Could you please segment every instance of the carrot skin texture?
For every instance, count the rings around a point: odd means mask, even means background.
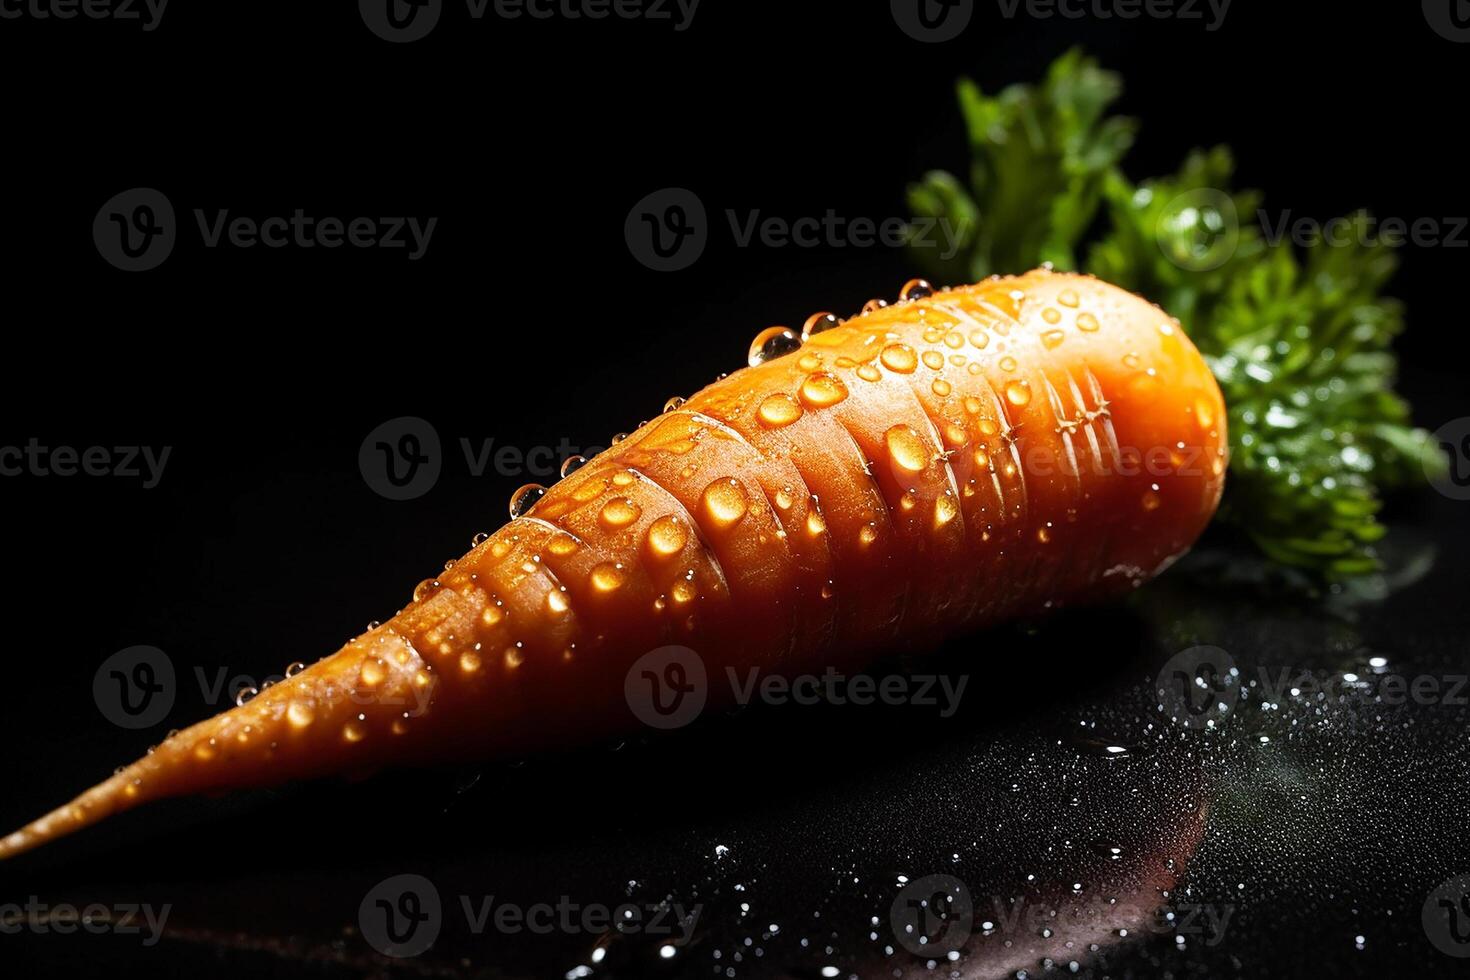
[[[802,350],[729,375],[648,424],[550,489],[528,514],[509,523],[416,593],[393,619],[245,704],[187,729],[64,807],[0,840],[3,859],[149,800],[386,767],[484,759],[572,745],[636,729],[622,686],[629,668],[644,652],[673,643],[693,648],[705,662],[713,707],[732,700],[726,671],[858,670],[882,650],[930,645],[948,635],[1064,604],[1097,600],[1138,586],[1187,551],[1216,511],[1228,459],[1225,406],[1212,374],[1179,325],[1146,301],[1092,278],[1037,270],[875,310],[810,338]]]

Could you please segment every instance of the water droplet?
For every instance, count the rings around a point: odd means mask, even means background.
[[[825,520],[819,511],[814,507],[807,512],[806,527],[809,534],[814,537],[823,534],[828,529]]]
[[[953,331],[945,335],[944,340],[944,344],[952,350],[957,350],[963,346],[965,342],[964,335],[957,331]]]
[[[1031,398],[1029,383],[1023,380],[1016,380],[1008,383],[1005,388],[1007,400],[1012,404],[1018,407],[1026,406]]]
[[[1196,422],[1203,428],[1208,428],[1212,426],[1214,422],[1214,411],[1209,401],[1202,397],[1196,400],[1195,407]]]
[[[559,616],[565,613],[569,607],[569,603],[565,593],[559,589],[547,592],[546,603],[548,613],[554,616]]]
[[[976,329],[971,331],[968,338],[971,345],[978,349],[984,349],[989,343],[989,336],[984,330]]]
[[[929,462],[929,448],[917,433],[905,423],[891,427],[885,434],[885,442],[891,458],[894,464],[907,472],[916,473],[923,471]]]
[[[1060,312],[1054,308],[1050,307],[1045,307],[1041,314],[1044,321],[1049,324],[1056,324],[1060,322],[1061,318]]]
[[[611,479],[612,484],[619,487],[625,487],[631,485],[636,482],[636,478],[633,473],[627,470],[619,470]]]
[[[823,362],[821,356],[813,353],[803,353],[797,363],[800,370],[807,372],[811,372],[816,371],[822,367]]]
[[[843,401],[848,396],[848,390],[839,377],[826,372],[818,372],[807,377],[800,387],[799,394],[802,402],[809,408],[825,408]]]
[[[861,312],[865,314],[874,312],[887,306],[888,304],[886,300],[879,298],[873,298],[864,303]]]
[[[946,492],[935,501],[935,524],[936,528],[944,526],[953,520],[959,513],[958,504],[950,493]]]
[[[946,397],[952,392],[952,387],[950,383],[944,379],[940,378],[936,378],[931,385],[931,389],[935,395],[942,397]]]
[[[880,359],[883,365],[893,371],[900,373],[911,373],[917,368],[917,358],[913,349],[906,344],[891,344],[884,348],[880,355]]]
[[[904,284],[900,291],[899,297],[900,301],[908,301],[922,299],[932,295],[934,290],[931,284],[925,280],[916,278],[910,280]]]
[[[1092,314],[1087,312],[1082,312],[1077,315],[1076,320],[1076,324],[1079,329],[1086,332],[1095,332],[1101,328],[1098,319]]]
[[[504,611],[498,602],[485,606],[482,612],[481,617],[485,625],[492,626],[497,625],[504,617]]]
[[[1130,352],[1125,355],[1122,360],[1125,366],[1134,369],[1139,367],[1141,362],[1139,356],[1135,353]]]
[[[1009,372],[1016,370],[1018,363],[1013,356],[1007,355],[1002,357],[999,363],[1002,370]]]
[[[779,428],[793,423],[801,417],[803,411],[795,399],[786,393],[777,393],[766,397],[760,404],[757,414],[761,423],[771,428]]]
[[[310,705],[300,701],[294,701],[287,707],[287,720],[293,727],[302,728],[309,726],[314,720],[314,711]]]
[[[784,487],[778,491],[775,497],[776,506],[783,511],[788,510],[793,506],[794,501],[791,495],[791,491],[790,487]]]
[[[295,676],[306,669],[305,663],[297,661],[289,665],[283,673],[286,678],[290,678]]]
[[[615,591],[624,584],[626,577],[619,563],[605,562],[594,567],[590,574],[591,583],[596,590],[604,593]]]
[[[1143,494],[1142,499],[1142,506],[1145,511],[1151,512],[1158,509],[1161,504],[1161,499],[1158,484],[1152,484],[1150,489]]]
[[[520,518],[530,511],[546,492],[546,488],[538,484],[532,483],[522,486],[511,495],[509,507],[509,514],[512,520]]]
[[[1069,308],[1076,308],[1079,304],[1079,297],[1075,290],[1068,288],[1061,291],[1057,297],[1057,301],[1062,305]]]
[[[578,541],[567,532],[560,532],[547,543],[547,549],[552,555],[563,556],[575,553],[579,547]]]
[[[237,707],[241,707],[258,695],[259,691],[255,686],[246,686],[237,692],[234,700]]]
[[[599,520],[604,526],[611,529],[624,527],[636,520],[641,515],[641,509],[635,502],[628,498],[616,498],[607,502],[600,511]]]
[[[685,404],[687,399],[681,396],[673,396],[665,401],[662,412],[667,413],[677,410]]]
[[[1047,349],[1053,349],[1060,345],[1065,340],[1065,334],[1060,330],[1049,330],[1042,333],[1041,338],[1044,345]]]
[[[869,382],[876,382],[880,380],[882,376],[880,371],[870,364],[863,364],[857,370],[858,377]]]
[[[832,581],[829,580],[821,586],[820,594],[823,599],[831,599],[835,593],[835,589]]]
[[[829,312],[819,312],[814,314],[806,320],[801,333],[801,338],[804,342],[814,335],[821,333],[839,326],[841,321],[833,314]]]
[[[974,453],[974,459],[977,466],[983,470],[988,470],[991,464],[989,454],[985,448],[977,448]]]
[[[412,598],[414,602],[423,602],[434,591],[441,587],[441,583],[436,579],[424,579],[415,587]]]
[[[925,351],[921,359],[926,366],[933,370],[938,370],[942,369],[944,362],[943,355],[936,351]]]
[[[687,542],[687,532],[682,521],[674,515],[666,515],[655,520],[649,527],[647,538],[650,548],[654,555],[660,558],[672,557],[683,550]]]
[[[739,522],[746,514],[748,507],[748,500],[746,492],[742,484],[733,478],[725,478],[713,482],[707,486],[703,493],[703,503],[706,514],[717,527],[722,529],[730,527]]]
[[[629,433],[625,432],[618,432],[613,435],[610,440],[612,445],[616,445],[624,441],[629,437]]]
[[[572,455],[562,462],[559,471],[559,475],[563,478],[567,477],[587,463],[586,458],[580,455]]]
[[[876,540],[877,534],[876,530],[870,525],[866,525],[860,529],[858,538],[861,546],[865,547],[869,546]]]
[[[801,338],[788,328],[781,326],[772,326],[759,333],[750,346],[748,354],[748,362],[750,366],[756,366],[795,351],[801,347]]]

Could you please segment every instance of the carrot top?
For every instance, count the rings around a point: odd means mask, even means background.
[[[960,235],[961,252],[947,260],[916,246],[912,254],[936,281],[965,281],[1048,262],[1063,270],[1081,269],[1149,298],[1180,319],[1216,375],[1229,407],[1233,454],[1220,518],[1243,531],[1271,560],[1335,580],[1361,575],[1379,567],[1372,545],[1385,531],[1376,518],[1382,491],[1422,479],[1447,465],[1428,433],[1409,424],[1409,405],[1392,390],[1398,365],[1389,343],[1404,326],[1400,304],[1380,294],[1398,262],[1381,236],[1345,235],[1298,250],[1278,229],[1255,223],[1261,195],[1230,189],[1233,163],[1227,148],[1195,151],[1176,175],[1133,183],[1119,169],[1137,128],[1134,120],[1105,114],[1122,90],[1120,79],[1074,49],[1056,61],[1040,85],[1013,85],[990,97],[966,78],[957,85],[972,157],[968,181],[934,170],[908,189],[909,206],[919,219],[946,221]]]

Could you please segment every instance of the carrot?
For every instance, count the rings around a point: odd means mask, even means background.
[[[325,659],[240,706],[188,728],[70,803],[0,841],[6,858],[149,800],[396,766],[476,760],[568,745],[625,732],[638,724],[624,696],[624,679],[639,656],[666,644],[688,645],[710,671],[861,669],[883,650],[928,645],[949,634],[1059,605],[1094,600],[1137,586],[1181,555],[1209,522],[1222,492],[1226,459],[1225,409],[1213,375],[1177,323],[1148,302],[1095,279],[1041,271],[936,293],[916,279],[894,306],[873,301],[845,324],[821,313],[807,322],[805,341],[780,327],[763,332],[752,347],[752,364],[669,409],[547,490],[525,487],[512,500],[512,520],[436,578],[420,583],[409,606]],[[716,705],[729,694],[712,683],[708,696]]]

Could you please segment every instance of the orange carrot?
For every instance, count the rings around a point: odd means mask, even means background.
[[[884,650],[928,645],[957,631],[1133,588],[1183,554],[1209,521],[1222,493],[1226,459],[1225,410],[1212,374],[1176,322],[1144,300],[1094,279],[1041,271],[936,293],[916,280],[891,307],[875,301],[844,324],[821,314],[808,321],[805,340],[776,327],[756,338],[751,364],[670,409],[547,490],[524,488],[512,503],[513,520],[416,593],[396,617],[251,701],[183,731],[72,802],[0,841],[0,857],[10,856],[149,800],[393,766],[485,759],[616,735],[639,724],[624,697],[624,679],[640,655],[666,644],[688,645],[714,675],[727,669],[859,670]]]

